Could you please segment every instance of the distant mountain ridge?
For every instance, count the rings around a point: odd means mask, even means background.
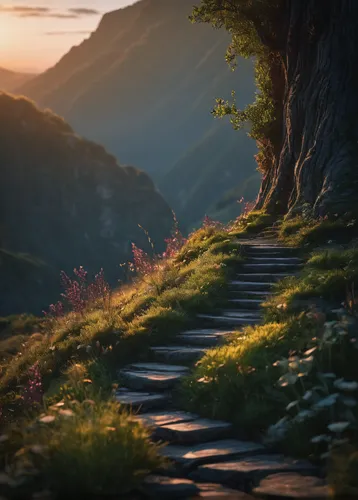
[[[133,164],[148,172],[159,185],[169,204],[176,205],[167,182],[169,172],[178,166],[188,173],[189,165],[183,165],[183,158],[200,149],[200,145],[213,127],[218,135],[214,141],[220,146],[222,135],[226,131],[231,136],[230,123],[222,123],[217,127],[210,113],[217,97],[230,98],[231,89],[237,89],[238,105],[242,107],[252,101],[254,92],[253,70],[251,61],[240,60],[238,70],[234,74],[226,64],[224,56],[229,40],[227,34],[206,25],[192,25],[188,19],[194,0],[142,0],[130,6],[104,15],[96,31],[79,45],[71,49],[56,65],[23,86],[20,90],[43,107],[48,107],[63,116],[81,134],[101,143],[123,163]],[[234,181],[247,178],[255,172],[254,154],[256,145],[242,131],[237,135],[245,165],[237,159],[242,175],[230,173],[235,167],[234,151],[231,147],[221,152],[221,163],[207,166],[213,178],[220,175],[220,169],[230,164],[228,176]],[[207,183],[201,158],[199,154],[194,161],[200,164],[192,173],[192,181],[202,199],[206,198]],[[184,210],[195,221],[207,207],[196,211],[189,196]],[[182,193],[188,182],[177,173],[178,188]],[[215,195],[219,200],[227,186],[221,183]]]
[[[16,89],[35,77],[35,74],[18,72],[13,71],[0,67],[0,90],[11,92],[16,91]]]
[[[138,223],[148,231],[158,251],[164,247],[164,240],[170,233],[173,221],[170,208],[155,188],[148,175],[132,167],[120,167],[115,158],[107,153],[103,147],[77,136],[64,120],[50,112],[42,112],[26,99],[0,93],[0,156],[1,172],[0,195],[0,315],[21,312],[39,312],[59,296],[59,274],[61,269],[70,274],[74,267],[84,266],[91,274],[104,268],[106,276],[113,285],[121,276],[120,264],[131,259],[131,242],[147,249],[149,244]]]

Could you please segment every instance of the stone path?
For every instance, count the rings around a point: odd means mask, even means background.
[[[302,261],[296,257],[294,250],[260,240],[243,241],[247,258],[239,273],[230,284],[230,298],[226,308],[219,313],[198,315],[203,328],[183,332],[177,336],[173,344],[153,347],[152,352],[155,362],[131,364],[120,371],[122,387],[117,393],[117,401],[133,410],[135,417],[150,427],[153,440],[169,443],[160,451],[172,463],[169,468],[147,478],[142,490],[142,495],[160,499],[225,498],[248,500],[255,498],[305,498],[318,499],[329,498],[327,486],[317,476],[318,471],[308,462],[295,460],[275,454],[259,443],[235,439],[235,431],[230,423],[203,418],[174,407],[171,392],[189,371],[191,366],[204,355],[207,350],[222,343],[232,330],[242,326],[259,324],[262,319],[261,303],[267,298],[274,283],[286,276],[294,274],[302,267]]]

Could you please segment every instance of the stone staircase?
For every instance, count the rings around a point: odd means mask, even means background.
[[[135,418],[140,420],[151,429],[153,440],[167,443],[161,453],[170,460],[171,467],[147,478],[141,494],[155,498],[226,498],[246,500],[257,498],[328,498],[327,488],[318,475],[317,469],[307,462],[294,460],[275,453],[259,443],[237,439],[238,434],[230,423],[203,418],[175,407],[172,397],[172,392],[184,376],[188,375],[191,366],[204,355],[208,349],[220,345],[234,328],[258,324],[262,321],[261,304],[270,293],[273,284],[284,277],[298,273],[303,261],[296,257],[294,250],[259,240],[243,242],[247,258],[240,272],[230,284],[230,297],[226,307],[219,313],[198,315],[203,328],[183,332],[175,337],[174,344],[152,347],[153,362],[130,364],[119,372],[122,385],[116,396],[119,402],[133,411]]]

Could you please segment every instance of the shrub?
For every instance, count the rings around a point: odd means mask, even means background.
[[[157,446],[150,442],[148,431],[126,414],[120,411],[119,405],[111,402],[105,403],[98,403],[88,400],[81,403],[74,401],[68,403],[60,402],[52,406],[34,422],[20,430],[22,447],[15,455],[8,470],[9,474],[8,484],[18,484],[23,486],[32,481],[60,494],[79,495],[119,495],[127,493],[139,484],[145,475],[164,462],[159,456]]]

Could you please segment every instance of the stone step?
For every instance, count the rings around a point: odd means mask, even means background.
[[[231,290],[230,292],[230,296],[233,297],[243,299],[254,299],[258,300],[265,301],[269,295],[269,292],[258,291],[250,290],[244,290],[240,291],[236,290]]]
[[[195,334],[188,335],[180,334],[174,339],[182,344],[185,343],[189,345],[199,346],[206,347],[212,347],[218,345],[225,336],[220,337],[216,335],[212,334],[204,335],[193,335]]]
[[[120,371],[120,377],[126,387],[132,390],[147,391],[163,391],[174,388],[184,376],[184,372],[167,372],[148,370],[149,371],[141,370],[136,371],[128,369],[124,369]]]
[[[242,267],[245,271],[251,271],[254,273],[261,272],[270,272],[274,273],[277,272],[290,272],[299,271],[302,265],[296,264],[272,263],[249,263],[247,264],[243,264]]]
[[[136,411],[140,411],[142,412],[157,408],[163,408],[167,406],[170,402],[170,398],[169,394],[160,393],[162,394],[155,393],[131,391],[124,389],[120,389],[116,392],[115,397],[116,401],[125,407],[127,407]]]
[[[258,485],[261,480],[268,475],[285,472],[297,472],[314,475],[317,473],[317,468],[308,462],[299,460],[288,459],[281,455],[258,455],[230,461],[203,465],[199,467],[189,475],[190,479],[201,481],[211,481],[241,489],[246,490],[246,488],[252,485]]]
[[[206,499],[211,500],[256,500],[253,496],[243,492],[225,487],[221,485],[213,483],[197,483],[197,487],[199,488],[199,493],[194,497],[192,497],[192,500]]]
[[[232,424],[222,421],[199,418],[192,421],[165,425],[158,427],[155,432],[155,438],[162,441],[179,444],[197,444],[219,439],[219,438],[228,436],[232,429]]]
[[[325,481],[321,478],[293,473],[279,473],[268,476],[262,480],[259,484],[252,492],[257,496],[266,499],[289,499],[323,500],[332,498],[331,490]]]
[[[187,469],[195,467],[202,464],[215,463],[222,461],[226,461],[230,459],[261,453],[265,450],[264,446],[258,443],[247,441],[241,441],[234,439],[226,439],[192,446],[174,445],[168,445],[160,450],[160,454],[175,462],[180,467]]]
[[[280,246],[280,244],[274,245],[263,244],[261,245],[246,245],[245,248],[246,251],[252,253],[260,253],[260,254],[273,252],[277,253],[278,252],[282,254],[291,254],[296,252],[299,251],[299,248],[292,247],[288,247]]]
[[[205,353],[207,349],[202,347],[176,346],[164,346],[152,347],[151,349],[157,359],[164,360],[170,363],[191,363],[195,362],[202,357]]]
[[[151,428],[157,429],[155,428],[165,425],[186,422],[195,420],[199,418],[199,416],[195,414],[187,412],[181,411],[174,411],[164,411],[152,412],[134,416],[133,418],[140,421],[145,425]]]
[[[263,300],[259,299],[247,299],[233,298],[235,299],[230,299],[227,301],[231,304],[235,304],[235,305],[240,308],[258,310],[261,308]]]
[[[297,264],[302,264],[303,260],[299,258],[293,257],[256,257],[250,256],[250,258],[246,261],[247,263],[278,264],[288,264],[292,265]]]
[[[200,490],[196,484],[191,480],[180,478],[175,478],[164,476],[160,476],[150,475],[145,478],[140,488],[141,493],[148,497],[156,499],[187,499],[195,497],[200,494]]]
[[[185,366],[179,365],[166,364],[158,363],[153,363],[147,362],[149,363],[135,363],[128,365],[128,368],[132,370],[154,371],[163,372],[188,372],[189,368]]]
[[[242,291],[242,293],[247,293],[251,292],[260,293],[269,292],[272,287],[275,283],[273,282],[247,281],[247,277],[243,281],[238,280],[234,280],[229,283],[232,292]],[[243,275],[246,277],[247,275]]]
[[[235,327],[240,326],[253,325],[257,324],[261,321],[261,317],[257,316],[256,317],[244,315],[239,315],[239,311],[235,313],[238,315],[234,315],[232,311],[227,311],[229,312],[224,312],[220,315],[209,315],[201,314],[196,317],[217,323],[218,324],[223,324],[230,325],[235,328]]]
[[[241,273],[236,275],[237,281],[252,282],[261,283],[268,283],[272,284],[285,278],[291,276],[295,276],[295,273],[270,273],[264,272],[258,273],[252,272],[250,273]]]

